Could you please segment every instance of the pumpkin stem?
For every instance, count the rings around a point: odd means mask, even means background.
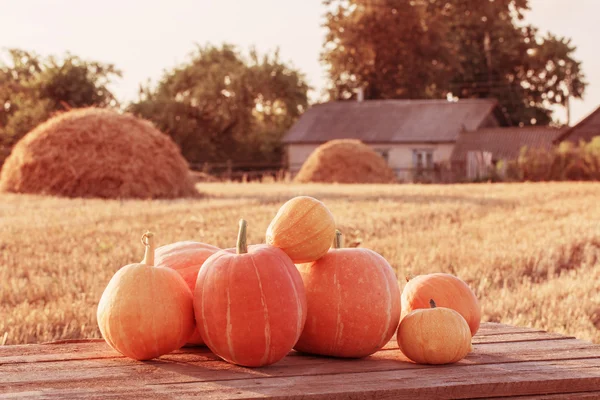
[[[143,236],[141,240],[145,247],[146,247],[145,252],[144,258],[142,263],[150,266],[154,266],[155,258],[155,249],[154,234],[148,230]]]
[[[340,230],[336,229],[335,234],[333,245],[333,248],[336,249],[341,249],[343,246],[343,239],[342,234]]]
[[[435,308],[437,307],[435,301],[432,299],[430,299],[429,303],[431,308]]]
[[[236,252],[238,254],[245,254],[248,252],[247,243],[247,222],[243,219],[242,218],[239,222],[239,229],[237,241]]]

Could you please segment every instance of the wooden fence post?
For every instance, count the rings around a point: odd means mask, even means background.
[[[233,160],[229,159],[227,161],[227,173],[226,171],[227,178],[230,182],[232,178],[232,161]]]

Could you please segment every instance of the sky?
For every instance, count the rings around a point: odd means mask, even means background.
[[[159,80],[165,70],[184,62],[196,44],[219,44],[226,42],[237,45],[243,51],[254,45],[262,53],[279,47],[281,58],[305,74],[308,82],[315,90],[310,97],[316,98],[325,86],[327,77],[319,59],[325,32],[322,26],[324,8],[320,0],[122,0],[0,0],[0,49],[14,47],[34,51],[42,55],[63,54],[67,51],[87,59],[115,64],[125,75],[111,86],[120,101],[135,100],[140,82]],[[558,35],[570,37],[578,48],[574,56],[582,61],[589,85],[583,101],[575,100],[572,104],[572,123],[577,122],[600,105],[600,53],[598,43],[600,36],[600,23],[596,20],[600,12],[600,0],[530,0],[531,10],[526,19],[544,32],[549,31]],[[564,113],[557,113],[558,118],[564,118]]]

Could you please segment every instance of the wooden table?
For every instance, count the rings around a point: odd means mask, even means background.
[[[152,361],[139,362],[125,358],[111,349],[101,340],[68,341],[37,345],[0,346],[0,398],[25,398],[34,397],[67,399],[82,398],[112,399],[116,398],[177,399],[192,397],[207,399],[244,398],[363,399],[494,398],[519,396],[523,398],[577,398],[600,399],[600,346],[572,338],[537,330],[485,323],[474,338],[474,352],[457,364],[445,366],[416,365],[405,361],[394,340],[373,356],[359,360],[345,360],[301,355],[295,352],[271,367],[252,369],[235,366],[221,361],[206,348],[186,348]]]

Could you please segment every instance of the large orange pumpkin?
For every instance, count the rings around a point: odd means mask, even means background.
[[[142,239],[146,247],[144,260],[140,263],[127,265],[117,271],[102,294],[97,311],[97,319],[102,336],[111,347],[128,357],[139,360],[147,360],[166,354],[183,346],[192,334],[194,329],[194,317],[192,293],[181,276],[172,269],[154,266],[154,255],[155,247],[153,233],[146,233]]]
[[[329,356],[358,358],[367,356],[382,348],[390,339],[396,331],[400,316],[400,291],[396,276],[392,268],[382,256],[371,250],[355,248],[341,248],[341,235],[338,231],[334,247],[327,254],[315,262],[297,265],[305,286],[308,306],[307,321],[301,336],[295,347],[298,351]]]
[[[429,301],[433,298],[439,307],[444,307],[453,309],[463,316],[470,328],[472,335],[475,335],[480,326],[481,314],[481,307],[475,295],[466,283],[459,278],[453,275],[444,273],[434,273],[432,274],[418,276],[410,279],[404,288],[401,299],[402,305],[402,312],[401,319],[411,312],[416,309],[425,309],[430,307]]]
[[[285,357],[293,347],[301,333],[306,317],[306,297],[301,277],[291,260],[281,249],[267,245],[246,246],[246,222],[241,220],[237,248],[223,250],[211,256],[203,265],[198,275],[194,296],[194,307],[199,330],[206,345],[217,355],[229,362],[250,367],[257,367],[274,363]]]
[[[415,362],[423,364],[445,364],[458,362],[462,359],[472,350],[470,329],[464,318],[456,311],[448,308],[436,307],[436,303],[431,298],[430,303],[431,309],[417,309],[408,314],[401,322],[398,329],[397,340],[400,349],[406,357]]]
[[[203,263],[213,254],[221,250],[214,246],[198,242],[190,241],[182,241],[160,247],[156,249],[155,256],[155,264],[159,266],[172,268],[180,274],[192,292],[194,291],[199,270]],[[199,331],[195,329],[187,344],[190,345],[200,345],[204,344]]]
[[[266,235],[266,243],[280,248],[291,258],[294,263],[303,263],[315,261],[326,254],[335,235],[335,223],[333,215],[322,202],[314,198],[306,196],[298,196],[288,201],[281,207],[269,226]]]

